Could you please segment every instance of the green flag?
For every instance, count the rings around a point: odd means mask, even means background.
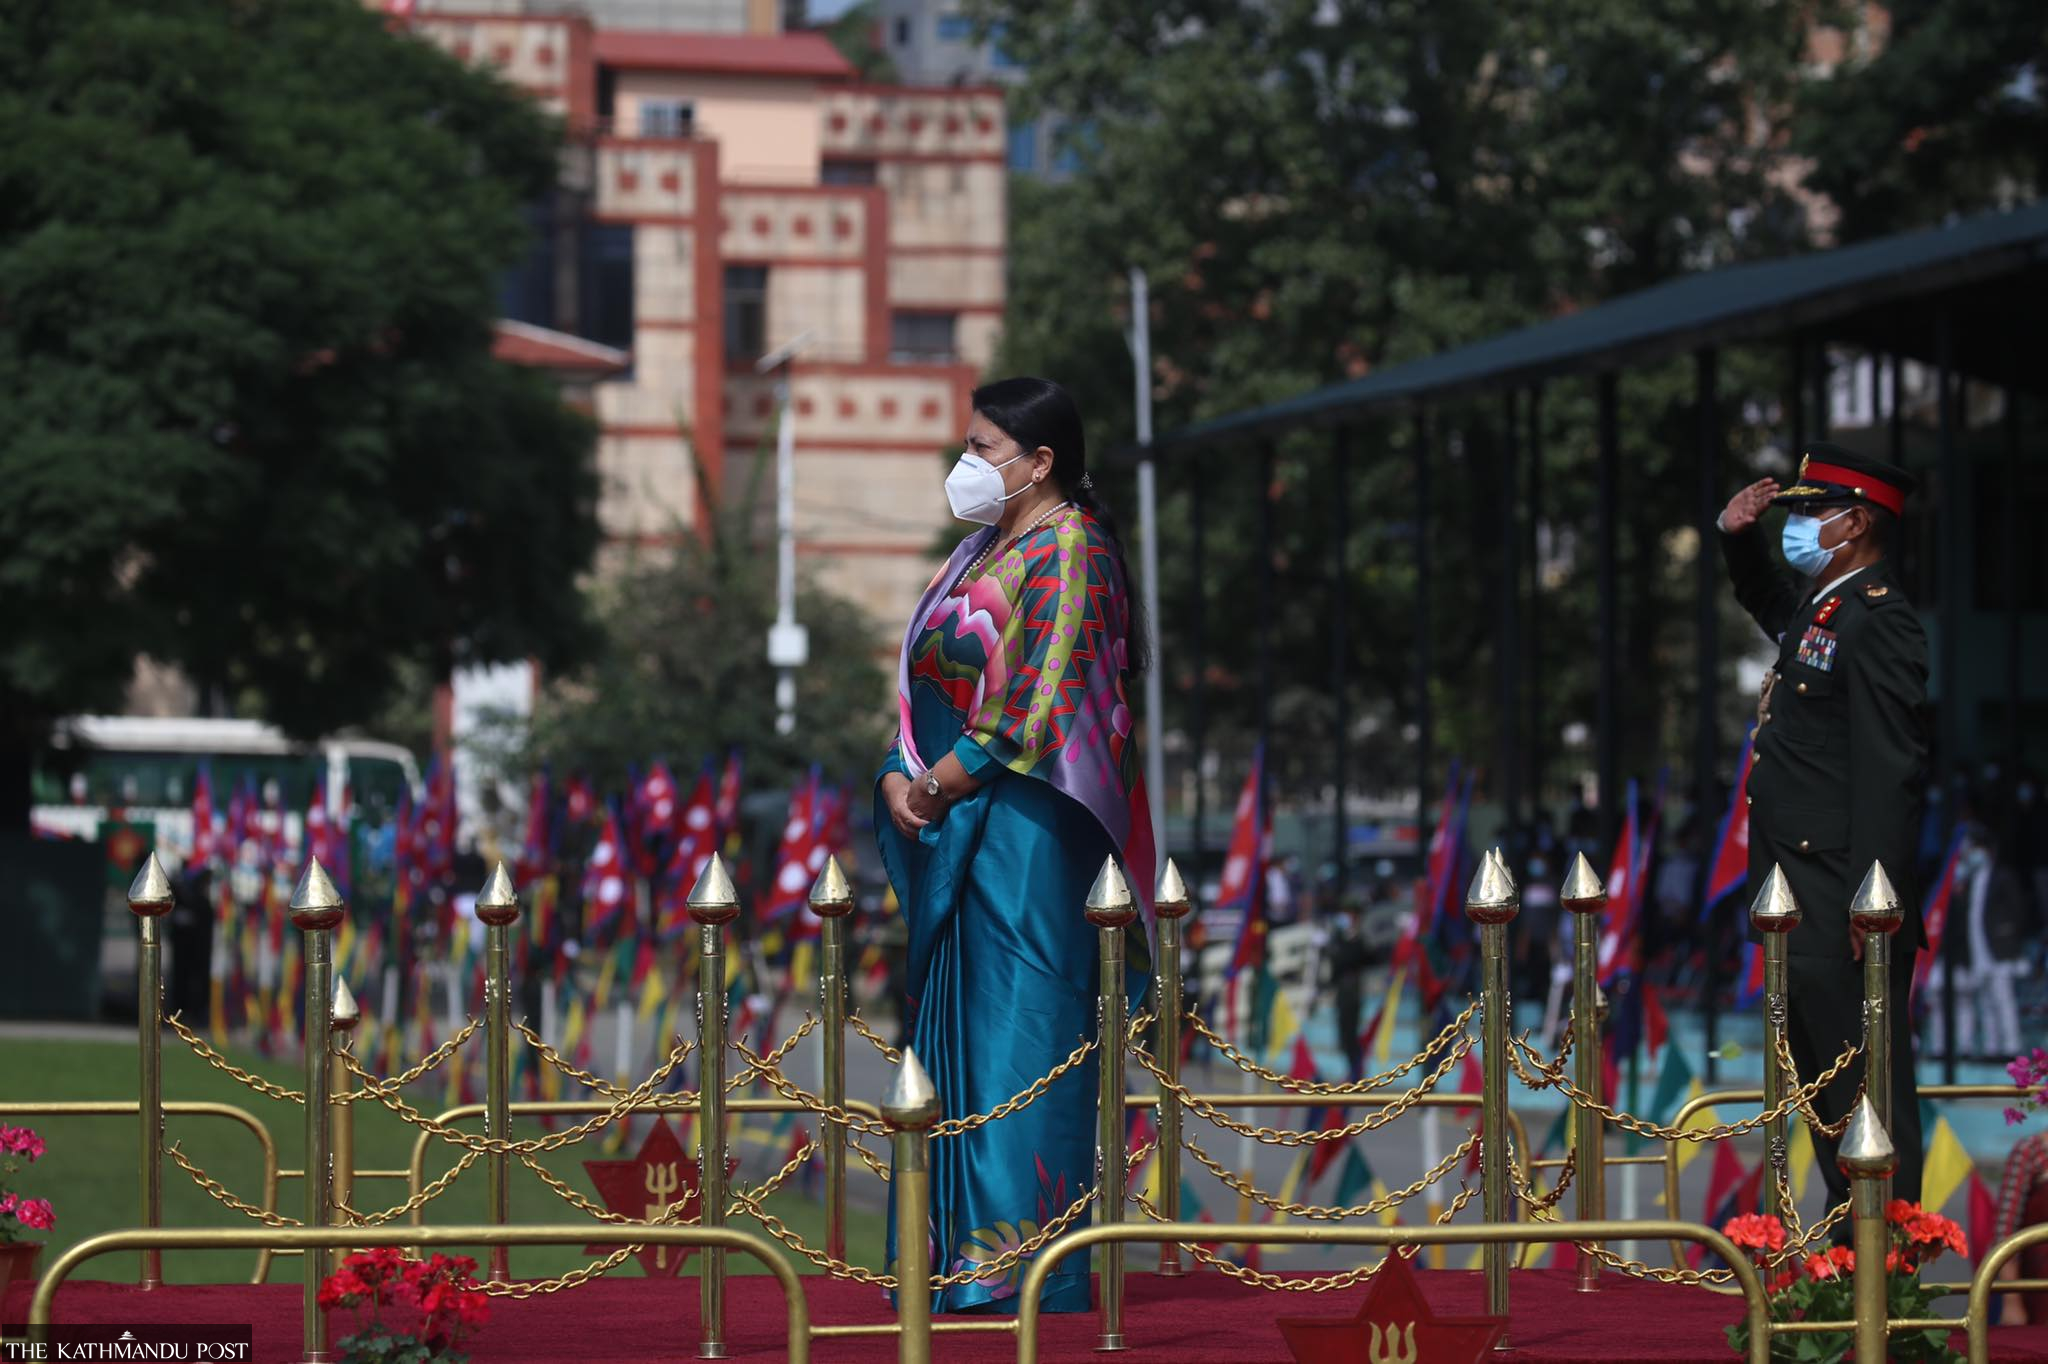
[[[1347,1150],[1345,1163],[1336,1188],[1335,1205],[1346,1207],[1356,1207],[1367,1201],[1373,1181],[1373,1172],[1356,1147]]]
[[[1685,1100],[1694,1078],[1694,1073],[1685,1059],[1681,1048],[1674,1042],[1667,1046],[1664,1060],[1650,1107],[1651,1120],[1658,1123],[1669,1123]]]

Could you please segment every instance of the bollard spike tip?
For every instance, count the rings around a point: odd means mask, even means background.
[[[362,1019],[358,1003],[343,977],[338,974],[334,977],[330,1016],[330,1028],[335,1031],[350,1031],[356,1028]]]
[[[1874,860],[1851,900],[1850,915],[1852,924],[1866,932],[1889,934],[1896,931],[1903,923],[1903,909],[1899,896],[1881,863]]]
[[[1599,913],[1607,903],[1607,892],[1604,884],[1583,852],[1576,853],[1559,893],[1560,902],[1567,911],[1577,914]]]
[[[906,1046],[893,1080],[880,1105],[884,1117],[897,1129],[918,1130],[935,1123],[939,1113],[939,1099],[932,1080],[918,1059],[914,1048]]]
[[[701,925],[710,926],[728,923],[738,915],[739,905],[737,891],[721,856],[715,851],[686,900],[692,918]]]
[[[1119,927],[1129,924],[1136,915],[1135,899],[1122,869],[1113,855],[1108,857],[1086,899],[1084,908],[1087,919],[1099,927]]]
[[[478,919],[488,926],[508,925],[518,920],[520,909],[519,902],[512,878],[504,862],[500,860],[495,864],[475,902],[475,910]]]
[[[1465,907],[1468,918],[1483,925],[1504,924],[1512,921],[1519,912],[1519,891],[1497,847],[1484,856],[1468,890]]]
[[[1183,918],[1192,911],[1192,899],[1175,861],[1169,857],[1161,874],[1155,895],[1155,909],[1161,917],[1171,919]]]
[[[1780,866],[1774,864],[1753,901],[1749,913],[1751,926],[1762,933],[1788,933],[1801,923],[1803,912]]]
[[[1851,1177],[1877,1178],[1889,1174],[1897,1165],[1896,1150],[1869,1096],[1860,1095],[1838,1150],[1837,1161],[1839,1169]]]
[[[828,857],[809,893],[808,904],[813,913],[820,918],[834,918],[844,916],[854,908],[852,889],[835,855]]]
[[[137,917],[152,918],[165,914],[173,907],[174,897],[170,882],[155,851],[151,851],[135,875],[127,894],[128,906]]]
[[[331,929],[340,922],[346,909],[346,902],[317,858],[309,858],[289,903],[289,915],[294,925],[303,931]]]

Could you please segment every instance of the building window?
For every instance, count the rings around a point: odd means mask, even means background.
[[[894,44],[899,47],[908,47],[911,42],[912,27],[910,18],[900,17],[894,21]]]
[[[724,269],[725,354],[729,361],[751,362],[766,352],[768,271],[764,266],[732,265]]]
[[[965,43],[972,42],[974,37],[974,22],[969,16],[958,14],[949,14],[938,17],[936,29],[939,40],[944,42]]]
[[[550,200],[543,199],[527,206],[524,214],[531,234],[525,259],[500,278],[499,314],[506,319],[548,328],[555,328],[555,232]]]
[[[608,224],[587,224],[582,235],[582,281],[583,311],[581,333],[585,338],[622,349],[632,348],[634,321],[634,238],[632,225]]]
[[[1037,125],[1034,121],[1011,125],[1007,135],[1007,165],[1010,170],[1030,174],[1038,169],[1037,146]]]
[[[877,182],[877,163],[870,159],[826,159],[821,162],[820,175],[821,183],[826,185],[849,186],[874,186]]]
[[[639,111],[639,135],[644,138],[673,139],[687,139],[693,135],[694,119],[694,102],[685,100],[646,100],[641,103]]]
[[[897,312],[892,317],[891,360],[898,363],[945,363],[957,359],[956,333],[958,319],[954,313]]]

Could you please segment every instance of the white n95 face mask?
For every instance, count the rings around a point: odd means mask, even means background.
[[[963,452],[945,481],[945,488],[952,513],[959,519],[986,525],[996,524],[1000,519],[1004,504],[1018,494],[1006,493],[1000,470],[1025,457],[1021,454],[999,466],[993,466],[980,456],[971,452]]]

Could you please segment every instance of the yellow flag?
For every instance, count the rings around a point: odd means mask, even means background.
[[[1954,1194],[1965,1185],[1974,1169],[1973,1163],[1945,1117],[1938,1117],[1929,1146],[1924,1168],[1922,1206],[1930,1211],[1941,1211]]]
[[[1268,1052],[1273,1064],[1279,1064],[1287,1058],[1288,1050],[1301,1030],[1299,1020],[1292,1006],[1285,988],[1275,990],[1270,1012],[1267,1034],[1269,1044]]]
[[[1678,1144],[1677,1164],[1680,1173],[1706,1150],[1706,1142],[1685,1141]],[[1685,1126],[1687,1130],[1717,1126],[1720,1122],[1715,1108],[1709,1107],[1694,1112],[1687,1120]],[[1690,1102],[1704,1092],[1700,1081],[1696,1078],[1688,1087],[1686,1102]]]
[[[1815,1154],[1810,1128],[1802,1121],[1795,1121],[1788,1149],[1791,1187],[1795,1204],[1803,1199],[1815,1165]]]
[[[1376,1029],[1375,1044],[1375,1060],[1381,1064],[1390,1061],[1395,1025],[1406,972],[1397,970],[1392,977]]]
[[[812,982],[814,973],[813,964],[816,946],[809,939],[796,944],[792,950],[789,971],[789,984],[792,989],[808,989]]]
[[[1398,1205],[1384,1208],[1375,1215],[1382,1226],[1394,1226],[1399,1220],[1400,1214]],[[1386,1198],[1389,1191],[1382,1181],[1375,1175],[1371,1185],[1372,1199],[1377,1202]]]

